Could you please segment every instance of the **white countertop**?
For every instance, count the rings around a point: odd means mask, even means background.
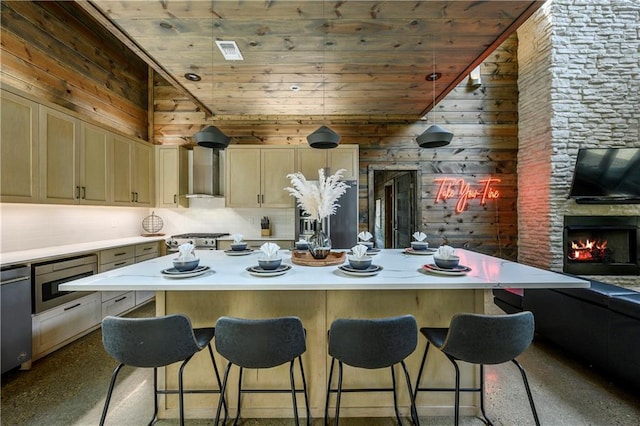
[[[0,253],[0,262],[2,266],[20,263],[30,263],[42,261],[52,258],[63,256],[80,254],[90,252],[95,252],[100,250],[123,246],[166,240],[168,236],[162,236],[146,237],[141,236],[137,237],[133,237],[73,244],[64,245],[27,250]]]
[[[455,251],[460,257],[460,264],[472,268],[466,276],[443,276],[421,271],[422,264],[433,263],[433,256],[407,254],[402,250],[383,250],[373,257],[373,264],[384,267],[381,272],[372,277],[356,277],[344,274],[337,266],[311,267],[292,264],[290,251],[282,250],[284,264],[292,265],[292,269],[278,277],[254,277],[246,271],[247,267],[256,266],[261,252],[257,251],[245,256],[228,256],[222,251],[196,250],[201,264],[210,267],[211,271],[199,276],[190,278],[166,278],[160,271],[172,267],[172,260],[176,255],[172,254],[60,285],[60,289],[76,291],[131,290],[179,291],[204,290],[348,290],[375,289],[379,290],[404,289],[459,289],[524,288],[589,287],[589,282],[561,274],[527,266],[501,259],[460,249]]]

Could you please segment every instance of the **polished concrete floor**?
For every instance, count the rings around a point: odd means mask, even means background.
[[[2,376],[0,424],[5,426],[32,425],[61,426],[98,424],[110,376],[116,364],[102,349],[100,330],[98,330],[34,363],[30,371],[12,371]],[[540,340],[536,341],[519,359],[527,372],[542,425],[640,425],[640,395],[621,388]],[[487,386],[486,405],[489,417],[498,425],[525,425],[534,424],[518,370],[511,363],[486,368]],[[152,412],[152,375],[149,369],[127,369],[121,374],[107,420],[108,425],[142,425],[147,423]],[[340,424],[347,426],[383,426],[396,424],[393,418],[378,419],[364,418],[360,419],[342,419]],[[255,426],[293,425],[293,420],[260,420],[246,419],[240,424]],[[452,417],[422,417],[422,425],[453,425]],[[154,316],[154,304],[149,304],[133,312],[130,316]],[[213,420],[187,419],[186,424],[194,426],[213,425]],[[460,424],[465,425],[482,425],[482,420],[474,417],[462,417]],[[502,313],[491,303],[487,294],[487,312]],[[159,420],[158,426],[179,424],[177,420]],[[323,425],[322,419],[314,419],[313,426]],[[421,340],[419,350],[424,348]]]

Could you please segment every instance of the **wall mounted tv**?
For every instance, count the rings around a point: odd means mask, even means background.
[[[577,203],[604,204],[640,203],[640,148],[580,148],[578,154],[569,197],[575,199]]]

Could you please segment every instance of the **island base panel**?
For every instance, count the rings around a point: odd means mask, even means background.
[[[460,312],[484,312],[483,290],[459,290],[413,290],[265,291],[176,291],[158,292],[156,298],[156,315],[183,313],[190,317],[193,327],[212,327],[219,316],[232,316],[246,318],[266,318],[291,315],[300,317],[307,332],[307,350],[303,357],[312,417],[317,418],[323,417],[330,358],[327,353],[327,331],[335,318],[376,318],[410,313],[416,317],[419,327],[429,326],[444,327],[448,325],[452,316]],[[374,393],[343,393],[340,413],[341,417],[394,417],[393,398],[390,392]],[[293,418],[291,395],[281,394],[243,394],[242,413],[243,418]],[[433,387],[454,387],[454,368],[441,352],[431,349],[421,385]],[[185,389],[214,388],[215,379],[208,352],[204,350],[194,356],[185,369]],[[243,389],[271,387],[289,388],[288,364],[270,369],[243,371]],[[391,386],[390,369],[365,370],[345,366],[343,388]],[[421,416],[453,415],[453,393],[422,392],[418,400],[418,411]],[[191,395],[185,397],[185,416],[192,418],[210,418],[214,416],[219,395]],[[419,335],[417,349],[406,361],[414,387],[426,341]],[[410,403],[402,369],[396,369],[396,376],[401,414],[408,417]],[[233,416],[237,408],[237,387],[238,369],[234,366],[229,378],[228,402]],[[170,395],[163,399],[160,414],[162,418],[178,418],[177,396]],[[461,362],[462,387],[477,386],[477,368]],[[461,398],[461,414],[470,415],[477,412],[477,394],[462,393]],[[162,371],[160,382],[169,388],[177,388],[178,363]],[[222,376],[227,362],[216,353],[216,361]],[[304,397],[300,394],[298,398],[299,412],[304,416]],[[296,362],[296,384],[302,385]],[[335,394],[330,403],[330,413],[334,412]],[[334,385],[338,381],[334,373]]]

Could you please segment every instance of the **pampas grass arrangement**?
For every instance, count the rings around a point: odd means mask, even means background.
[[[346,191],[350,187],[346,183],[340,180],[346,170],[342,168],[329,177],[325,177],[324,169],[319,169],[318,173],[319,177],[319,181],[308,181],[301,172],[286,175],[291,181],[292,187],[285,188],[292,196],[296,197],[298,206],[302,209],[312,218],[319,221],[330,215],[335,214],[338,207],[337,201]]]

